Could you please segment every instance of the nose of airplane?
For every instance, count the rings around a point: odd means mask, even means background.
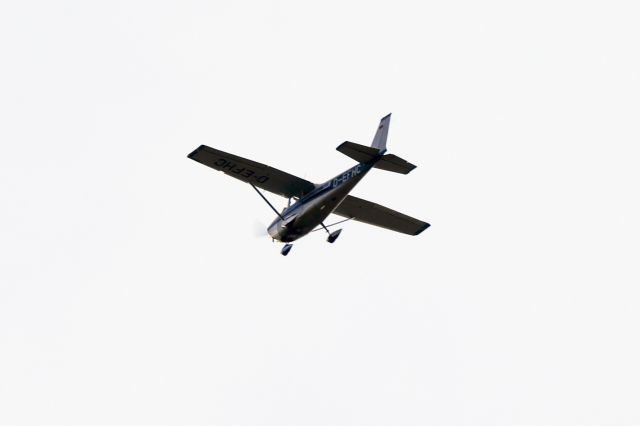
[[[271,237],[280,241],[284,241],[282,238],[288,234],[293,224],[296,219],[296,216],[290,216],[292,217],[287,217],[284,221],[278,218],[268,227],[268,232]]]
[[[270,225],[267,230],[270,237],[279,240],[278,229],[278,221],[276,221]]]

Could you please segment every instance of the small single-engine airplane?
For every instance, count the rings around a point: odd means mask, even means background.
[[[418,235],[431,225],[383,206],[353,196],[347,195],[372,168],[376,168],[398,173],[407,174],[417,166],[393,154],[386,154],[386,144],[391,114],[382,118],[372,143],[370,147],[347,141],[338,146],[337,150],[357,161],[357,165],[322,184],[314,184],[306,180],[257,162],[202,145],[187,156],[192,159],[251,185],[278,216],[268,228],[268,233],[273,239],[286,243],[280,253],[286,257],[292,247],[292,242],[315,230],[323,229],[329,234],[327,241],[332,243],[339,237],[342,228],[330,233],[328,228],[351,219],[410,235]],[[258,188],[271,192],[289,199],[287,206],[281,213],[271,204]],[[326,226],[324,221],[332,213],[347,218]],[[292,199],[297,202],[291,204]]]

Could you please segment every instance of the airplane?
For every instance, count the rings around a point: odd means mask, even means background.
[[[277,215],[267,230],[272,239],[285,243],[281,251],[282,256],[287,256],[292,247],[292,242],[314,231],[324,229],[329,235],[327,239],[328,243],[334,243],[343,229],[330,232],[328,228],[350,220],[354,220],[410,235],[417,235],[428,228],[430,224],[411,217],[375,203],[349,195],[358,182],[373,168],[404,174],[408,173],[417,167],[394,154],[386,154],[386,146],[391,114],[387,114],[380,122],[371,145],[367,146],[347,141],[338,146],[337,150],[355,160],[359,163],[324,183],[317,184],[263,164],[209,147],[202,144],[187,156],[189,158],[251,185]],[[280,212],[269,202],[260,189],[288,198],[287,206]],[[325,226],[324,221],[332,213],[347,219]]]

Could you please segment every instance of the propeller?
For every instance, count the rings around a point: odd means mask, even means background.
[[[269,237],[269,235],[267,229],[267,225],[266,225],[262,222],[256,219],[257,220],[254,220],[253,226],[252,233],[255,238]]]

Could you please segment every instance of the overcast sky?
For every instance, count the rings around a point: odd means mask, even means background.
[[[532,425],[640,425],[640,227],[639,223],[640,9],[635,1],[484,1],[413,2],[339,1],[93,1],[2,1],[0,13],[0,419],[2,425]],[[392,111],[388,150],[419,166],[408,176],[373,170],[352,193],[432,223],[432,227],[416,238],[349,221],[333,246],[319,232],[297,241],[288,257],[279,255],[281,245],[258,233],[275,215],[249,186],[185,158],[202,143],[259,161],[319,183],[355,164],[334,148],[345,140],[369,144],[381,117]],[[287,201],[268,194],[279,209]]]

